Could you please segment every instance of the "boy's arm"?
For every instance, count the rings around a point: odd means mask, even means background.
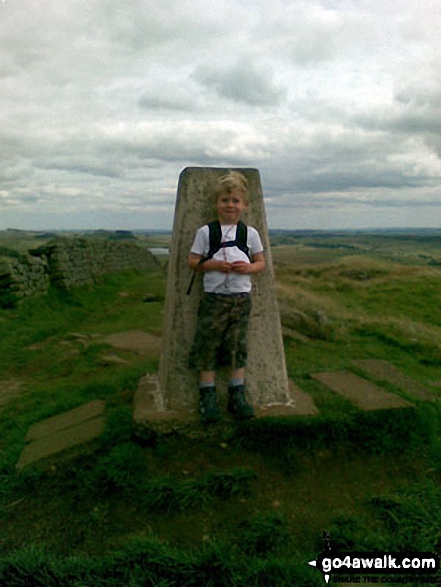
[[[253,257],[253,261],[250,265],[250,273],[258,273],[264,270],[265,268],[265,259],[264,254],[265,253],[261,252],[256,254]]]
[[[265,260],[264,253],[260,252],[253,255],[253,261],[250,263],[240,261],[233,264],[233,271],[237,273],[244,274],[259,273],[265,269]]]
[[[203,256],[194,253],[190,253],[188,259],[188,265],[192,270],[204,272],[209,271],[218,271],[224,273],[229,273],[232,269],[232,264],[225,261],[216,260],[212,258],[208,260],[201,263]]]

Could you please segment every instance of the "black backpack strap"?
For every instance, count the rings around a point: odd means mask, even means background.
[[[196,271],[194,270],[187,290],[186,295],[190,295],[194,282],[196,275]]]
[[[217,219],[208,224],[209,232],[209,250],[206,256],[201,258],[198,264],[201,264],[208,260],[212,258],[217,251],[221,248],[221,243],[222,233],[220,223]],[[196,275],[196,270],[194,270],[189,286],[187,290],[186,294],[189,295],[193,286]]]
[[[222,243],[222,229],[219,220],[214,220],[208,224],[209,232],[209,250],[207,256],[200,258],[199,265],[210,259],[224,246],[227,247],[237,246],[251,260],[249,249],[247,245],[248,229],[247,225],[240,221],[237,223],[236,236],[235,240],[224,243]],[[194,271],[186,294],[189,295],[191,291],[196,275],[196,271]]]
[[[215,254],[221,247],[222,232],[221,227],[219,220],[214,220],[208,224],[209,232],[209,251],[207,255],[204,259],[205,260],[211,259]]]
[[[247,246],[248,229],[247,225],[240,220],[237,225],[236,238],[236,246],[250,258],[250,254],[248,244]]]

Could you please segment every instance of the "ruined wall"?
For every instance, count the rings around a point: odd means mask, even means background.
[[[101,239],[85,238],[57,238],[40,248],[33,251],[31,255],[23,255],[16,258],[8,257],[0,258],[0,306],[7,307],[22,298],[46,293],[51,284],[66,289],[77,286],[93,283],[99,275],[133,269],[146,270],[159,268],[155,259],[149,251],[132,242],[118,242]]]
[[[48,267],[51,283],[66,289],[94,282],[97,277],[102,274],[133,269],[145,270],[157,268],[156,262],[152,254],[148,251],[131,242],[123,242],[86,238],[61,238],[48,243],[41,251],[48,260]]]
[[[47,259],[30,256],[23,256],[16,258],[4,258],[0,259],[0,302],[3,298],[4,305],[25,297],[39,295],[47,292],[49,285],[49,279]]]

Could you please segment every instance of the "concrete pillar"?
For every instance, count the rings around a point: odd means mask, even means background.
[[[188,255],[197,229],[215,218],[213,203],[213,190],[218,178],[230,170],[222,168],[187,168],[180,174],[169,263],[162,354],[158,376],[160,401],[158,407],[165,411],[197,411],[198,393],[198,373],[187,366],[188,355],[194,336],[198,305],[203,291],[201,274],[197,275],[190,296],[186,293],[192,274],[187,264]],[[260,274],[253,276],[253,307],[249,330],[249,350],[246,382],[248,396],[255,407],[264,409],[272,404],[291,405],[279,313],[276,296],[274,275],[259,172],[255,169],[236,169],[247,177],[249,190],[249,207],[243,219],[245,223],[256,228],[259,232],[264,246],[266,258],[266,270]],[[226,402],[227,373],[219,373],[217,380],[218,393],[221,405]]]

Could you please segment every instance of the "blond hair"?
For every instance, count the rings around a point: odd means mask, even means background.
[[[242,173],[235,171],[231,171],[227,174],[222,176],[218,181],[214,191],[215,201],[216,204],[221,195],[225,193],[230,194],[234,189],[238,189],[242,192],[244,201],[247,202],[248,200],[248,182],[246,178]]]

